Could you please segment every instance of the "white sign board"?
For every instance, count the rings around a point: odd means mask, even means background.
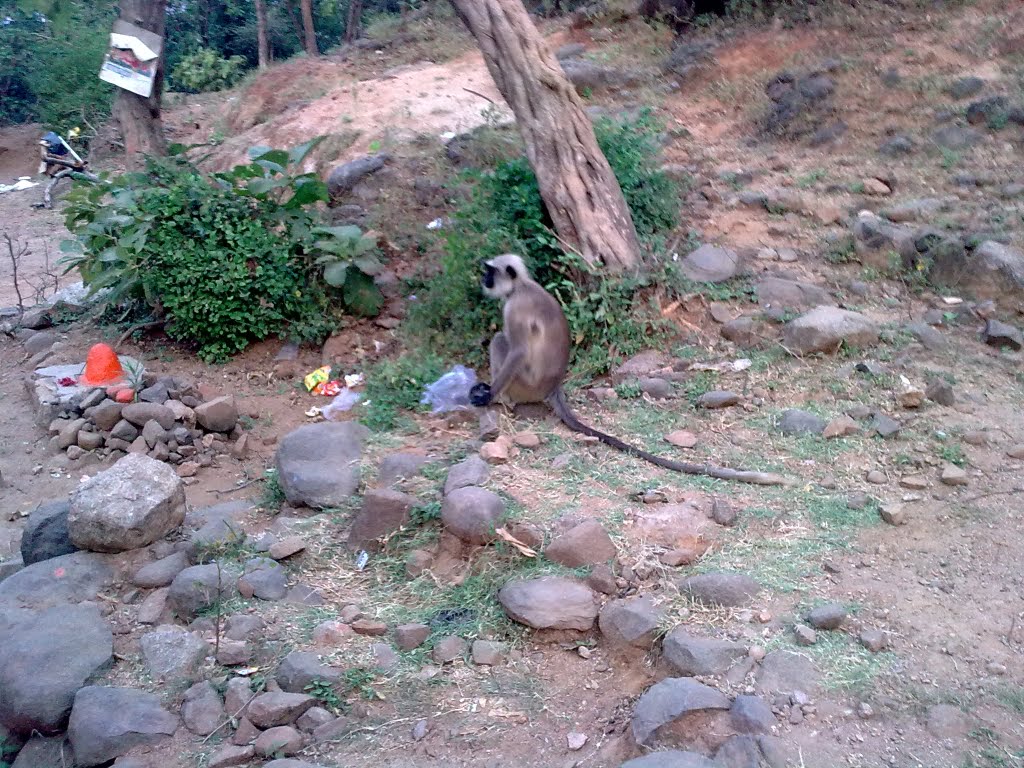
[[[103,61],[99,75],[100,79],[145,98],[151,96],[163,41],[160,36],[118,19],[115,23],[111,33],[109,47]]]

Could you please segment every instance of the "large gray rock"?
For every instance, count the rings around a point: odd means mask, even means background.
[[[570,568],[576,568],[606,562],[615,557],[617,553],[615,546],[607,532],[601,524],[595,520],[586,520],[556,538],[546,547],[544,554],[547,559]]]
[[[654,685],[642,694],[635,706],[631,727],[635,741],[641,745],[650,745],[654,743],[659,729],[692,712],[703,710],[728,710],[730,706],[729,698],[715,689],[697,682],[691,678],[667,678]]]
[[[758,299],[761,306],[767,309],[787,311],[803,310],[818,306],[826,306],[835,304],[827,290],[815,285],[774,277],[767,277],[760,281],[756,287]]]
[[[827,425],[825,421],[816,415],[809,412],[797,409],[787,409],[781,414],[779,422],[779,430],[785,435],[817,435],[822,433]]]
[[[416,497],[398,491],[386,489],[370,489],[364,495],[362,507],[356,515],[348,535],[348,546],[354,549],[364,549],[375,552],[379,547],[379,539],[398,530],[409,523],[411,510],[420,503]]]
[[[329,192],[332,197],[338,197],[350,191],[365,177],[382,169],[391,158],[387,152],[360,157],[336,167],[328,174],[327,183]]]
[[[722,768],[710,759],[697,752],[677,750],[655,751],[621,764],[620,768]]]
[[[393,487],[416,476],[427,461],[427,457],[417,454],[405,452],[400,452],[385,457],[379,466],[377,482],[380,487]]]
[[[238,590],[245,597],[255,597],[262,600],[275,601],[283,599],[287,593],[287,571],[282,565],[270,558],[258,557],[246,561],[244,574],[238,579]]]
[[[36,507],[30,514],[24,528],[20,548],[23,563],[27,565],[79,551],[77,547],[71,542],[68,527],[69,501],[52,501]]]
[[[442,506],[441,519],[445,529],[467,543],[482,545],[491,542],[496,537],[495,530],[505,512],[505,504],[501,497],[491,491],[473,486],[468,486],[454,490],[445,496]]]
[[[677,584],[680,592],[704,604],[731,607],[744,606],[750,603],[760,590],[760,585],[750,577],[743,574],[727,572],[709,572],[684,578]]]
[[[335,683],[341,680],[342,670],[322,663],[318,655],[310,652],[294,651],[283,658],[275,674],[275,678],[282,691],[290,693],[307,693],[307,687],[315,681],[321,680],[331,683]]]
[[[488,466],[479,455],[475,454],[454,465],[449,469],[444,488],[444,494],[447,495],[460,488],[471,486],[481,486],[488,480],[490,470]]]
[[[1016,248],[993,241],[985,241],[969,256],[962,250],[949,249],[936,251],[932,256],[932,264],[929,274],[930,280],[936,284],[966,291],[978,300],[1018,299],[1024,296],[1024,252]]]
[[[238,421],[238,413],[232,396],[222,396],[201,404],[194,409],[195,417],[198,424],[204,429],[211,432],[227,433],[234,429]]]
[[[120,413],[123,419],[139,428],[143,427],[146,423],[152,420],[157,422],[163,429],[168,430],[173,428],[175,419],[173,411],[165,405],[145,402],[138,402],[125,405]]]
[[[741,260],[736,252],[726,248],[705,244],[689,254],[681,261],[680,267],[685,277],[695,282],[707,282],[714,283],[723,282],[736,277],[739,273],[742,265]]]
[[[770,706],[762,699],[756,696],[746,695],[740,695],[734,699],[730,712],[730,717],[732,724],[736,731],[746,734],[757,734],[770,733],[772,728],[777,722]]]
[[[810,658],[798,652],[785,650],[776,650],[767,654],[761,663],[757,676],[757,690],[761,693],[790,693],[797,690],[808,692],[814,689],[818,684],[819,676]]]
[[[143,547],[163,537],[181,525],[185,517],[185,498],[183,482],[171,467],[164,463],[140,454],[128,454],[110,467],[80,485],[71,497],[68,526],[72,542],[81,549],[103,552],[119,552]]]
[[[103,764],[125,754],[135,747],[156,744],[174,734],[179,724],[178,718],[162,708],[156,695],[128,688],[89,686],[79,690],[75,698],[68,729],[68,736],[75,753],[76,765],[86,768]]]
[[[168,605],[178,617],[185,621],[191,621],[202,611],[214,605],[218,599],[225,599],[235,592],[234,578],[222,567],[219,573],[216,563],[189,567],[181,571],[170,584],[167,600]]]
[[[536,629],[564,629],[589,630],[598,614],[598,607],[594,594],[587,586],[571,579],[560,577],[542,577],[536,579],[512,581],[499,590],[498,599],[505,611],[513,620]]]
[[[360,478],[360,460],[369,430],[355,422],[325,422],[301,426],[284,437],[277,452],[276,465],[281,486],[288,503],[319,508],[336,507],[346,502],[358,489]]]
[[[141,567],[132,578],[132,582],[139,587],[150,589],[162,587],[170,585],[179,573],[189,566],[188,554],[182,550]]]
[[[255,696],[246,710],[246,717],[257,727],[263,729],[292,723],[308,710],[317,704],[317,700],[312,696],[298,693],[278,692],[269,692]]]
[[[610,601],[603,606],[600,612],[598,622],[603,637],[613,648],[630,648],[649,649],[653,646],[663,614],[662,610],[654,605],[653,600],[648,596]]]
[[[113,583],[114,574],[102,555],[80,551],[32,564],[0,582],[0,609],[28,607],[38,610],[60,605],[74,604],[95,599],[103,589]]]
[[[219,693],[209,681],[202,681],[194,685],[185,692],[181,712],[182,719],[186,727],[192,732],[201,736],[207,736],[216,730],[225,719],[225,709]]]
[[[663,653],[666,660],[681,676],[716,675],[724,674],[736,661],[746,656],[747,652],[743,645],[729,641],[695,636],[688,633],[685,626],[677,626],[663,639]]]
[[[213,650],[202,637],[176,625],[162,625],[140,638],[140,645],[145,663],[153,678],[170,682],[191,681],[198,678],[206,657]]]
[[[66,726],[76,692],[95,674],[112,662],[113,644],[111,629],[94,606],[60,606],[29,614],[6,628],[0,628],[0,724],[19,734],[26,736],[35,731],[47,736],[58,733]]]
[[[9,768],[65,768],[74,765],[73,751],[65,736],[45,737],[34,735],[17,754],[16,758]]]
[[[827,306],[820,306],[787,323],[784,330],[784,343],[789,350],[797,354],[804,355],[819,352],[836,352],[840,346],[863,348],[873,345],[878,341],[878,327],[876,323],[860,313]]]

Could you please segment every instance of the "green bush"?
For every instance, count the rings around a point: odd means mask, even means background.
[[[336,306],[371,315],[381,301],[370,274],[381,267],[351,231],[320,226],[311,204],[328,199],[325,185],[313,174],[292,174],[292,170],[316,143],[311,142],[290,152],[259,147],[251,151],[252,162],[211,177],[203,174],[181,152],[167,159],[148,159],[145,171],[77,186],[69,194],[65,222],[77,239],[62,242],[68,272],[76,267],[91,290],[110,289],[103,300],[126,317],[147,312],[163,321],[170,337],[193,343],[205,361],[222,361],[256,340],[283,333],[298,341],[322,339],[334,325]]]
[[[246,61],[242,56],[223,57],[211,49],[203,48],[183,57],[172,71],[172,83],[177,89],[192,93],[199,93],[223,90],[234,85],[244,73]]]
[[[455,215],[453,225],[446,233],[440,273],[432,278],[411,308],[409,327],[417,339],[466,363],[478,365],[485,360],[486,343],[501,322],[498,304],[481,298],[479,259],[511,250],[523,255],[535,279],[558,298],[566,312],[579,365],[587,360],[588,347],[602,350],[587,373],[598,373],[615,354],[629,355],[649,345],[661,322],[640,303],[639,292],[653,282],[653,273],[627,278],[602,276],[591,271],[579,257],[563,252],[556,238],[533,171],[525,157],[516,157],[501,163],[491,172],[469,172],[465,180],[473,186],[470,197]],[[594,124],[598,142],[619,182],[642,241],[650,246],[656,236],[676,226],[679,194],[675,182],[656,167],[658,126],[647,110],[634,119],[615,121],[603,119]]]

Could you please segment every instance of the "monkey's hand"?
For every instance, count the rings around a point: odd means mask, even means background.
[[[492,392],[489,384],[481,382],[472,387],[469,394],[469,398],[472,405],[482,407],[489,405],[492,399]]]

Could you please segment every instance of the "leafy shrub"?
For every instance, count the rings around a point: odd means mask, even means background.
[[[222,57],[215,51],[205,47],[183,57],[173,70],[172,81],[176,87],[187,92],[194,93],[217,91],[231,87],[239,80],[244,72],[246,60],[241,56]]]
[[[285,332],[295,340],[321,340],[333,326],[333,300],[350,310],[371,314],[380,307],[380,295],[368,273],[380,267],[351,231],[319,226],[311,204],[328,199],[325,185],[314,175],[292,173],[316,141],[287,152],[263,147],[250,150],[251,163],[208,177],[185,158],[182,146],[169,159],[147,159],[146,170],[75,187],[68,197],[66,224],[78,237],[62,242],[68,272],[76,267],[91,290],[110,289],[103,301],[121,310],[123,318],[147,309],[164,322],[169,336],[195,344],[202,359],[219,362],[245,348],[250,341]],[[326,281],[321,280],[324,269],[331,271]]]
[[[455,225],[446,232],[440,274],[434,276],[410,311],[410,329],[423,341],[472,365],[484,361],[487,342],[499,325],[498,303],[481,299],[479,259],[511,250],[523,255],[535,279],[558,298],[567,315],[579,365],[589,346],[603,351],[590,372],[596,373],[616,354],[631,354],[650,344],[652,334],[658,331],[659,321],[639,303],[638,292],[653,283],[653,276],[607,277],[593,272],[577,255],[564,253],[556,238],[533,171],[525,157],[515,157],[499,164],[492,172],[467,174],[466,181],[473,184],[472,195],[455,215]],[[657,125],[647,110],[634,119],[618,121],[603,119],[594,124],[597,139],[622,189],[642,242],[651,243],[656,235],[672,228],[677,222],[678,191],[674,181],[655,166]]]

